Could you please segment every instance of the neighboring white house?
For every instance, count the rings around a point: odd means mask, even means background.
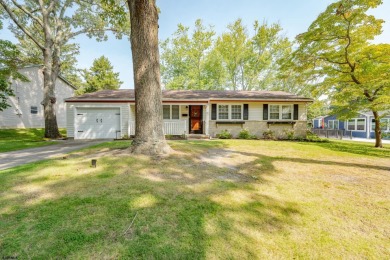
[[[200,134],[213,137],[226,129],[236,137],[243,128],[250,130],[251,134],[261,137],[265,131],[270,130],[274,132],[277,137],[283,138],[288,131],[294,131],[296,136],[306,136],[307,124],[307,105],[312,99],[278,91],[223,91],[189,90],[163,90],[163,105],[164,134],[169,135]],[[105,90],[66,99],[67,109],[67,136],[76,139],[111,138],[120,138],[124,136],[131,136],[135,134],[135,105],[134,90]]]
[[[27,77],[31,81],[27,82],[22,82],[18,80],[12,82],[12,88],[15,96],[8,96],[8,102],[11,106],[0,113],[0,128],[44,128],[44,122],[43,107],[41,104],[43,97],[43,73],[42,66],[38,65],[25,67],[20,69],[19,72]],[[66,127],[66,106],[63,99],[72,97],[76,88],[62,77],[59,77],[56,83],[55,94],[57,99],[55,109],[57,117],[58,126],[62,128]]]

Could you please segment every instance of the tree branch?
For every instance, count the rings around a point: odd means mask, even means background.
[[[384,88],[383,84],[382,86],[378,87],[374,92],[373,96],[376,96],[378,92]]]
[[[357,79],[355,75],[353,74],[355,70],[356,64],[352,64],[349,59],[349,54],[348,50],[350,45],[351,45],[350,28],[351,23],[346,17],[344,12],[342,15],[344,19],[348,24],[347,29],[347,37],[348,43],[345,48],[345,58],[349,67],[351,68],[351,74],[350,74],[353,81],[357,84],[361,84],[361,82]],[[365,95],[369,98],[366,94],[365,92]],[[368,92],[367,93],[368,95]]]
[[[2,0],[0,0],[0,3],[3,7],[11,19],[16,24],[18,28],[22,30],[28,37],[29,38],[42,50],[44,49],[44,46],[35,38],[33,36],[19,21],[7,4]]]
[[[33,13],[29,11],[22,5],[17,2],[18,1],[12,0],[13,4],[21,10],[32,19],[36,21],[42,28],[43,26],[43,22],[42,24],[41,18],[40,20],[37,16],[33,15]]]
[[[345,65],[349,63],[347,62],[340,62],[331,60],[325,57],[320,57],[318,58],[327,62],[340,65]]]
[[[75,37],[82,34],[92,32],[96,32],[111,31],[116,32],[117,30],[113,28],[96,29],[90,28],[84,28],[84,29],[77,31],[73,33],[69,34],[69,36],[65,38],[67,40]]]
[[[64,17],[65,12],[67,8],[67,6],[68,8],[71,2],[71,0],[66,0],[60,11],[60,13],[59,18],[61,22]]]

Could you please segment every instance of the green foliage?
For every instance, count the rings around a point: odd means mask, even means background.
[[[111,89],[116,90],[114,89],[119,89],[122,83],[119,79],[119,73],[115,73],[113,70],[113,67],[110,62],[104,55],[99,58],[94,60],[93,64],[89,70],[84,70],[83,75],[85,82],[82,88],[78,89],[77,94],[81,94],[95,92],[100,90]]]
[[[10,80],[14,80],[18,79],[23,81],[27,81],[27,78],[22,75],[23,74],[18,73],[18,66],[23,65],[19,59],[20,52],[18,48],[13,44],[9,41],[4,40],[0,40],[0,111],[2,111],[11,105],[8,104],[8,96],[12,96],[13,92],[11,87]],[[0,21],[0,29],[3,27]]]
[[[287,140],[294,140],[295,138],[295,131],[293,129],[287,130],[288,129],[284,130],[284,132],[286,136]]]
[[[320,116],[328,115],[330,112],[328,106],[329,106],[327,102],[329,101],[325,100],[315,100],[313,103],[309,104],[308,103],[307,112],[307,116],[308,120],[310,120]]]
[[[306,80],[312,83],[313,95],[328,94],[332,101],[333,113],[346,117],[351,116],[360,110],[370,110],[374,112],[390,110],[390,44],[371,44],[373,38],[381,33],[383,20],[368,14],[369,9],[378,7],[382,2],[381,0],[360,0],[348,1],[342,0],[331,4],[327,8],[311,25],[307,31],[297,37],[299,47],[293,56],[297,73],[305,76]],[[375,120],[380,120],[377,115]],[[377,142],[376,147],[381,145]]]
[[[230,139],[232,138],[232,134],[227,130],[222,130],[221,133],[217,134],[217,138],[222,139]]]
[[[238,138],[241,139],[256,139],[258,138],[254,135],[250,134],[250,131],[247,129],[246,128],[242,129],[239,133]]]
[[[168,39],[161,43],[162,54],[161,55],[161,66],[162,80],[167,89],[218,89],[222,84],[221,79],[223,71],[221,67],[216,53],[212,51],[212,46],[214,42],[213,37],[215,34],[212,27],[206,28],[199,18],[195,23],[195,28],[191,35],[189,35],[189,28],[179,24],[177,30],[172,37],[172,39]]]
[[[325,138],[321,138],[317,135],[314,133],[310,131],[307,131],[306,136],[306,137],[305,141],[312,142],[318,142],[322,143],[326,142],[325,143],[329,142],[329,139]]]
[[[212,27],[206,28],[200,20],[196,20],[194,32],[189,37],[189,28],[179,24],[178,29],[172,37],[161,44],[162,48],[161,62],[163,82],[168,89],[224,89],[241,90],[264,89],[274,89],[279,87],[277,72],[281,66],[279,60],[291,54],[291,42],[285,37],[281,35],[282,29],[279,24],[272,24],[255,22],[253,28],[253,36],[249,36],[247,28],[242,23],[242,19],[238,20],[227,26],[228,31],[217,37]]]
[[[275,132],[269,129],[265,131],[264,130],[263,135],[262,133],[264,139],[269,140],[274,140],[276,139],[275,134]]]
[[[125,35],[129,35],[129,20],[128,13],[121,0],[77,1],[62,0],[54,1],[43,1],[42,6],[36,1],[28,0],[18,4],[8,1],[0,1],[1,10],[0,17],[4,19],[8,19],[14,22],[10,24],[9,28],[14,34],[19,41],[18,47],[21,51],[18,58],[26,64],[44,64],[44,54],[45,46],[50,46],[50,48],[46,48],[52,58],[50,61],[53,72],[63,76],[75,86],[80,87],[81,83],[76,66],[77,61],[75,57],[79,52],[79,44],[69,42],[79,35],[83,34],[90,38],[96,38],[99,42],[107,39],[106,31],[111,31],[118,39]],[[50,14],[44,18],[44,13]]]

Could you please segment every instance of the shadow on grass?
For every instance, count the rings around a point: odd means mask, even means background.
[[[295,223],[292,216],[300,214],[298,206],[293,203],[276,199],[262,194],[253,189],[252,184],[262,180],[263,175],[272,173],[274,169],[271,164],[266,164],[265,168],[261,168],[268,159],[260,157],[253,162],[241,165],[239,169],[251,171],[258,170],[256,179],[249,176],[232,179],[227,178],[233,174],[231,170],[200,162],[195,155],[206,151],[212,147],[227,147],[224,143],[202,143],[191,143],[191,152],[156,160],[141,156],[99,158],[98,168],[89,168],[89,160],[53,160],[19,167],[0,172],[0,257],[37,258],[170,258],[190,259],[206,258],[213,241],[223,241],[229,249],[225,252],[216,252],[215,255],[230,257],[256,257],[256,236],[246,231],[254,229],[257,234],[280,231]],[[179,141],[175,148],[183,148]]]
[[[306,143],[302,142],[301,144],[305,145],[309,145],[313,146],[314,145],[326,149],[339,152],[345,152],[353,154],[363,155],[370,156],[385,158],[390,158],[390,148],[385,143],[385,148],[375,148],[373,143],[358,143],[350,141],[336,141],[332,140],[327,143]]]
[[[62,160],[52,160],[18,167],[0,172],[0,257],[37,258],[151,258],[197,259],[202,258],[259,258],[259,239],[269,234],[289,232],[293,226],[298,225],[295,221],[302,211],[296,203],[262,194],[255,186],[259,183],[269,183],[267,177],[278,173],[275,165],[286,161],[307,164],[331,165],[386,170],[390,168],[381,166],[298,158],[269,156],[251,152],[234,151],[227,142],[177,141],[171,144],[179,152],[166,158],[155,159],[142,156],[115,156],[98,158],[98,168],[90,168],[90,158],[77,158]],[[105,144],[113,149],[124,149],[127,143]],[[239,162],[235,167],[227,167],[230,161],[238,158]]]

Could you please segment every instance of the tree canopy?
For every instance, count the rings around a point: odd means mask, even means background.
[[[389,82],[390,72],[390,44],[372,44],[372,40],[381,33],[383,20],[375,18],[367,13],[369,9],[379,6],[382,2],[378,0],[342,0],[331,4],[327,8],[311,25],[305,33],[297,36],[299,47],[294,54],[293,59],[295,63],[297,73],[306,75],[305,80],[313,84],[317,92],[329,95],[335,113],[348,117],[360,110],[371,110],[375,119],[376,146],[381,148],[380,111],[388,111],[390,107],[390,86]]]
[[[280,67],[280,61],[291,53],[292,43],[282,35],[282,27],[278,24],[274,24],[254,22],[252,36],[249,35],[248,30],[239,19],[227,26],[227,32],[217,36],[212,27],[203,25],[202,21],[198,19],[195,23],[195,28],[191,34],[189,28],[179,24],[176,32],[161,44],[162,50],[161,61],[163,82],[168,89],[226,89],[237,90],[272,89],[279,84],[274,83],[278,78],[278,71]]]
[[[1,18],[10,19],[13,23],[10,27],[22,44],[36,46],[31,50],[36,58],[39,52],[35,48],[40,51],[44,70],[44,78],[43,99],[41,103],[44,107],[45,129],[45,137],[52,138],[56,138],[61,136],[58,129],[54,105],[56,102],[55,91],[55,83],[62,69],[62,65],[66,66],[65,60],[73,59],[71,53],[77,50],[77,45],[72,45],[70,41],[79,35],[84,34],[91,38],[94,37],[98,40],[105,40],[107,37],[106,31],[112,31],[117,37],[121,37],[124,32],[129,29],[128,23],[128,18],[123,10],[126,6],[119,0],[102,0],[98,1],[86,0],[74,0],[40,1],[27,0],[22,3],[12,0],[0,0],[0,4],[1,8],[0,13]]]
[[[112,66],[110,61],[105,56],[101,56],[101,57],[94,60],[92,65],[90,69],[83,70],[82,74],[85,81],[82,87],[78,89],[77,94],[89,93],[101,90],[108,89],[119,89],[122,83],[119,79],[119,73],[115,73]]]

